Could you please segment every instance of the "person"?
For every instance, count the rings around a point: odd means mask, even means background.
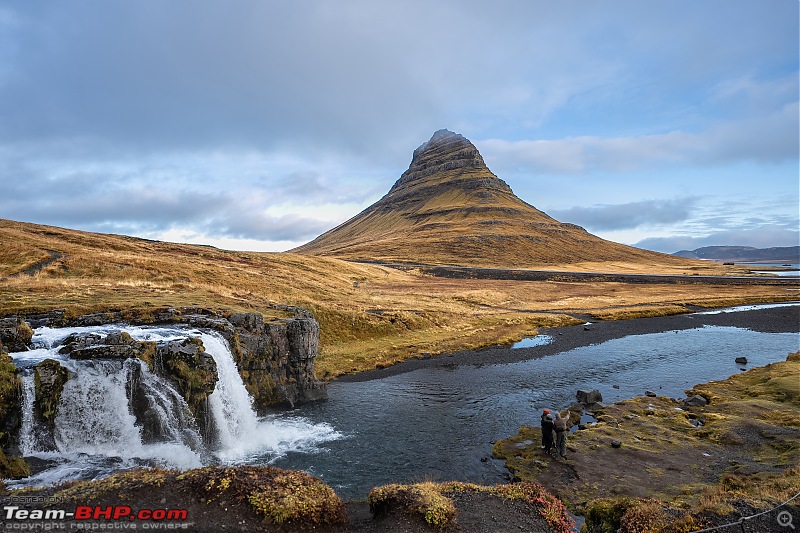
[[[553,418],[551,414],[547,414],[542,422],[542,428],[543,444],[546,454],[550,455],[555,446],[554,443],[554,436],[553,431],[554,427],[553,422]]]
[[[550,448],[554,447],[553,446],[552,423],[552,417],[549,409],[544,409],[541,416],[542,438],[542,447],[547,450],[548,448],[547,443],[550,442]],[[550,433],[548,434],[545,429],[546,424],[550,429]],[[548,423],[546,419],[550,415],[550,422]]]
[[[567,421],[570,415],[569,410],[563,419],[557,411],[555,414],[555,418],[553,425],[556,437],[556,457],[566,458],[566,445]]]

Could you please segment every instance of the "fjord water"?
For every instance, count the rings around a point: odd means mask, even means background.
[[[12,355],[16,364],[26,369],[49,356],[83,376],[65,385],[56,423],[56,446],[46,447],[37,438],[37,430],[32,423],[32,378],[26,373],[24,380],[25,401],[22,447],[27,456],[52,461],[46,470],[11,486],[35,485],[107,475],[119,469],[152,464],[174,468],[189,468],[205,464],[273,464],[280,467],[305,470],[321,478],[344,497],[364,497],[371,487],[385,483],[431,479],[492,483],[505,481],[503,464],[490,458],[492,441],[514,435],[521,424],[536,424],[541,408],[569,406],[578,388],[599,388],[606,403],[642,394],[648,389],[676,398],[695,384],[726,377],[741,370],[734,360],[739,355],[747,356],[751,367],[785,359],[787,353],[800,349],[798,333],[762,333],[739,328],[706,326],[701,328],[627,337],[550,356],[509,364],[424,369],[373,381],[329,383],[329,401],[262,418],[256,417],[226,344],[219,336],[207,332],[174,328],[126,328],[135,339],[161,341],[198,335],[217,363],[220,380],[209,400],[217,431],[214,442],[204,444],[191,421],[183,417],[185,405],[169,383],[152,374],[138,361],[73,361],[58,353],[56,344],[77,329],[38,330],[35,339],[42,348]],[[132,365],[140,367],[156,415],[163,427],[158,442],[143,442],[140,428],[128,409],[125,387]],[[80,329],[108,333],[119,325]]]

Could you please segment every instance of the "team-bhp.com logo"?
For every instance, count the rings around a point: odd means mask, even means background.
[[[169,525],[168,529],[176,529],[177,523],[186,521],[189,513],[184,509],[145,509],[135,510],[126,505],[106,506],[90,506],[80,505],[75,507],[74,511],[69,511],[62,509],[25,509],[13,505],[3,507],[3,517],[5,521],[5,529],[24,530],[38,529],[30,527],[32,521],[40,521],[49,522],[55,525],[59,522],[71,521],[69,529],[136,529],[137,523],[143,529],[164,529]],[[98,521],[104,521],[104,527],[91,527],[98,524]],[[52,529],[66,529],[66,523],[61,527],[56,526]],[[127,527],[118,527],[125,523]],[[112,526],[116,523],[117,527]]]

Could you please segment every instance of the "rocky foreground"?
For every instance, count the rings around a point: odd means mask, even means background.
[[[598,421],[582,427],[568,438],[568,459],[553,459],[540,450],[540,428],[523,426],[515,437],[496,442],[494,453],[505,460],[517,480],[536,480],[563,500],[574,511],[587,517],[588,531],[691,531],[733,522],[769,510],[800,493],[800,352],[789,355],[786,361],[755,368],[722,381],[696,385],[685,400],[662,397],[638,397],[594,410]],[[745,531],[783,531],[776,518],[785,509],[800,517],[800,498],[784,507],[745,522]]]

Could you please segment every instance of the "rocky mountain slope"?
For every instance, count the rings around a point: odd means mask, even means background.
[[[579,226],[558,221],[517,197],[508,185],[489,170],[477,148],[467,138],[447,130],[438,130],[429,140],[414,151],[411,165],[383,198],[353,218],[293,251],[299,253],[340,258],[350,260],[483,266],[529,267],[592,262],[621,262],[671,265],[686,264],[683,259],[614,243],[592,235]]]

